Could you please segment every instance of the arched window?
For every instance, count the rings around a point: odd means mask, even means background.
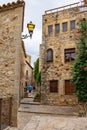
[[[47,52],[47,60],[48,62],[52,62],[53,60],[53,50],[52,49],[48,49]]]

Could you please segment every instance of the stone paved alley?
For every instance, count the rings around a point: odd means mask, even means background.
[[[82,117],[78,117],[77,110],[76,106],[75,108],[74,106],[72,110],[72,107],[64,107],[52,106],[42,105],[38,103],[34,103],[33,101],[33,97],[29,97],[31,98],[24,98],[21,102],[21,104],[19,108],[18,117],[18,129],[14,129],[12,128],[9,130],[87,130],[87,118]]]
[[[75,118],[71,117],[67,118],[68,117],[57,117],[49,115],[50,116],[38,115],[33,115],[31,119],[28,123],[24,128],[23,130],[87,130],[87,119],[85,118],[79,118],[73,117]]]

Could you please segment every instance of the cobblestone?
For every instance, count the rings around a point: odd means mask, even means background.
[[[76,106],[72,107],[62,106],[64,107],[56,106],[40,105],[34,104],[33,100],[30,98],[32,97],[24,99],[21,102],[21,103],[18,114],[18,129],[12,129],[12,128],[9,130],[87,130],[87,118],[85,117],[78,117],[77,114],[78,111]]]
[[[44,115],[46,116],[38,115],[34,115],[29,122],[25,127],[23,130],[87,130],[87,118],[83,118],[77,117],[79,118],[75,117],[67,117],[69,118],[65,117],[61,117],[49,116]]]

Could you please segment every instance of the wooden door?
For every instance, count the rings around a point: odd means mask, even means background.
[[[58,92],[58,81],[56,80],[51,80],[50,83],[50,92]]]

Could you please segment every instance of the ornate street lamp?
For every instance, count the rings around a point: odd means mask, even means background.
[[[25,39],[29,37],[32,38],[33,31],[35,27],[35,26],[32,22],[31,20],[30,23],[27,24],[27,28],[28,28],[29,35],[25,34],[27,35],[22,35],[22,39]]]

